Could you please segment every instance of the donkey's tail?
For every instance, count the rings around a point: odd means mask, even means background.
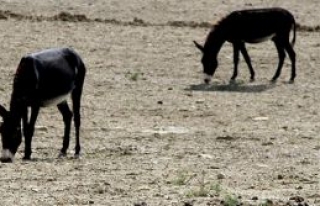
[[[86,73],[86,67],[84,63],[83,62],[83,61],[79,55],[77,53],[77,77],[75,83],[76,89],[75,93],[79,93],[76,95],[79,95],[79,99],[81,97],[84,81]]]
[[[295,21],[293,18],[293,38],[291,43],[292,47],[295,45],[296,37],[296,32],[297,26]]]

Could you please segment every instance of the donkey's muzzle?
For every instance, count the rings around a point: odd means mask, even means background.
[[[211,82],[212,76],[207,74],[204,74],[204,79],[203,77],[204,81],[205,84],[209,84]]]
[[[14,156],[9,149],[3,149],[2,151],[2,155],[0,159],[1,162],[4,163],[8,163],[13,162]]]
[[[13,159],[11,158],[0,158],[0,161],[3,163],[12,163],[13,161]]]

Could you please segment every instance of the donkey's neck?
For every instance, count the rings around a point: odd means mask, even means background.
[[[220,34],[219,30],[212,30],[208,36],[206,41],[204,45],[204,51],[209,54],[214,58],[216,58],[218,55],[219,51],[220,51],[222,46],[226,40],[223,36],[223,35]]]
[[[20,126],[20,121],[26,108],[27,108],[27,104],[24,98],[23,97],[19,97],[13,93],[11,96],[10,107],[10,115],[15,124],[19,124]]]

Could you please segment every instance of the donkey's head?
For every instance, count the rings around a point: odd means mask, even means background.
[[[201,61],[201,62],[203,66],[204,82],[207,84],[209,84],[213,76],[218,65],[217,58],[209,52],[204,49],[204,47],[195,41],[194,42],[195,46],[201,51],[203,55]]]
[[[3,123],[0,127],[0,131],[2,138],[2,150],[1,159],[0,157],[1,162],[12,162],[19,146],[21,144],[22,138],[20,118],[15,118],[13,114],[5,109],[1,104],[0,106],[0,115],[3,119]]]

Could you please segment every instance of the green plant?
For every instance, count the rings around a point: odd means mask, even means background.
[[[224,201],[224,206],[236,206],[240,204],[240,202],[238,198],[232,195],[229,195],[229,194],[225,196]]]
[[[269,206],[273,205],[272,202],[273,201],[271,201],[267,199],[268,200],[264,200],[264,202],[259,204],[259,206]]]
[[[132,73],[131,72],[127,72],[125,76],[127,76],[125,77],[132,81],[136,81],[140,79],[145,79],[139,76],[143,76],[143,73],[139,71]]]
[[[207,197],[209,195],[210,191],[200,187],[198,190],[191,190],[186,193],[186,195],[188,198],[195,197]]]
[[[206,172],[202,171],[202,174],[200,178],[198,179],[199,187],[198,189],[188,191],[186,195],[188,197],[204,197],[209,196],[210,192],[210,188],[207,188],[206,185],[209,184],[205,182],[205,173]]]
[[[260,203],[259,206],[268,206],[268,203],[266,202],[262,202],[264,203]]]
[[[137,81],[139,76],[139,74],[137,71],[136,73],[132,73],[128,75],[130,80],[133,81]]]
[[[184,171],[180,171],[177,176],[176,178],[169,182],[172,184],[177,185],[186,185],[187,183],[191,178],[191,176],[187,174],[188,173]]]
[[[216,195],[220,195],[221,191],[222,193],[222,188],[220,183],[214,183],[216,184],[211,184],[210,186],[210,190],[215,192]]]

